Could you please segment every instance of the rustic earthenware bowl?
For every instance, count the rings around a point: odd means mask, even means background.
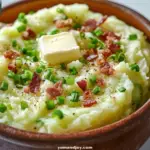
[[[43,150],[46,149],[53,150],[58,149],[62,146],[88,146],[94,150],[134,150],[139,149],[140,146],[147,140],[150,135],[150,100],[148,100],[141,108],[129,116],[117,122],[107,126],[83,132],[68,134],[62,134],[58,135],[54,134],[48,134],[34,133],[21,130],[10,127],[6,125],[0,124],[0,150],[16,150],[20,149],[22,150],[39,149]],[[143,31],[147,36],[150,40],[150,22],[142,16],[136,12],[124,6],[111,2],[107,1],[93,0],[60,0],[62,1],[56,0],[27,0],[25,1],[19,2],[9,6],[3,9],[0,15],[0,22],[4,22],[9,23],[13,22],[16,18],[19,12],[28,12],[31,10],[37,10],[46,7],[50,7],[61,2],[61,3],[65,4],[80,3],[85,3],[89,5],[91,10],[99,12],[104,14],[117,16],[118,18],[135,27]]]

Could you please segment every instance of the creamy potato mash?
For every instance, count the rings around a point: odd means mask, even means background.
[[[62,133],[77,132],[99,127],[112,123],[127,116],[137,109],[148,99],[149,79],[150,55],[150,45],[146,40],[146,38],[142,32],[118,19],[114,16],[103,16],[102,14],[90,11],[87,5],[82,4],[64,5],[61,4],[50,8],[46,8],[35,12],[32,11],[27,14],[21,13],[12,25],[7,25],[0,29],[0,123],[6,124],[24,130],[46,133]]]

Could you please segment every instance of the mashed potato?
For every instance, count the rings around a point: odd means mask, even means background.
[[[147,41],[143,33],[137,29],[128,25],[114,16],[104,16],[101,14],[90,11],[87,5],[82,4],[64,5],[60,4],[51,8],[46,8],[33,13],[32,11],[28,14],[20,13],[17,20],[10,26],[3,27],[0,31],[0,122],[17,128],[31,131],[49,133],[62,133],[77,132],[99,127],[112,123],[127,116],[137,109],[148,99],[150,54],[150,45]],[[72,32],[80,48],[82,55],[81,59],[70,62],[65,62],[56,66],[53,66],[44,61],[40,54],[41,52],[38,46],[38,39],[42,36],[49,34],[51,35],[60,33],[61,32]]]

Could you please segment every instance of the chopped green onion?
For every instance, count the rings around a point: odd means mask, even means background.
[[[16,73],[14,77],[13,77],[15,84],[19,84],[21,80],[21,75],[17,74]]]
[[[139,66],[137,65],[139,64],[134,63],[136,64],[131,64],[130,67],[130,69],[136,72],[139,72],[140,70]]]
[[[33,10],[31,10],[28,14],[32,15],[33,14],[36,12]]]
[[[85,33],[84,32],[80,32],[80,36],[82,40],[83,39],[85,38]]]
[[[58,82],[58,77],[57,79],[56,75],[52,75],[54,74],[51,75],[49,80],[54,83]]]
[[[91,37],[90,39],[91,39],[92,44],[98,44],[99,40],[96,38]]]
[[[36,67],[36,72],[39,73],[40,73],[44,70],[43,69],[42,67],[38,67],[37,69]]]
[[[33,62],[38,62],[39,60],[37,56],[33,56],[32,59]]]
[[[21,50],[20,50],[23,54],[27,54],[28,49],[26,48],[21,48]]]
[[[79,92],[75,91],[74,90],[71,94],[71,101],[74,102],[78,102],[79,100],[79,96],[80,96]]]
[[[126,90],[126,88],[122,87],[121,86],[118,90],[121,92],[125,92]]]
[[[95,49],[96,48],[96,44],[88,43],[88,49]]]
[[[77,69],[74,67],[70,68],[69,70],[72,76],[73,75],[77,75],[78,73]]]
[[[48,68],[47,71],[45,78],[49,80],[52,74],[53,70],[53,68]]]
[[[64,13],[64,9],[63,8],[59,8],[59,7],[55,10],[59,13]]]
[[[64,104],[65,98],[64,96],[58,96],[57,99],[57,103],[60,105]]]
[[[98,78],[94,75],[92,75],[89,79],[90,83],[95,84],[97,79]]]
[[[14,49],[17,45],[17,41],[16,40],[12,40],[12,47],[14,47]]]
[[[33,73],[31,71],[27,70],[26,71],[25,69],[24,74],[21,75],[21,78],[26,81],[32,80],[33,76]]]
[[[103,34],[103,31],[100,29],[98,28],[94,30],[93,33],[95,35],[99,37],[99,36]]]
[[[59,33],[60,31],[58,29],[54,29],[47,34],[52,35]]]
[[[21,109],[24,110],[27,108],[28,108],[28,106],[27,102],[23,101],[21,101],[20,106],[21,104]]]
[[[27,19],[25,17],[25,13],[20,13],[18,16],[18,20],[23,23],[26,24],[27,23]]]
[[[81,24],[77,23],[73,25],[73,28],[76,30],[81,28]]]
[[[4,91],[8,90],[8,82],[4,81],[2,81],[0,88],[0,90]]]
[[[80,60],[79,61],[84,64],[87,64],[87,60],[83,57],[82,57],[78,59]]]
[[[26,30],[26,25],[23,24],[17,27],[18,32],[22,32]]]
[[[9,70],[8,73],[8,77],[10,78],[14,78],[15,74],[15,73]]]
[[[63,119],[64,117],[64,115],[62,111],[60,110],[54,110],[52,113],[52,115],[53,119],[54,117],[58,117],[59,119]]]
[[[46,35],[46,32],[40,32],[39,34],[39,38],[40,37],[44,35]]]
[[[22,59],[18,57],[17,59],[16,57],[16,65],[17,67],[21,67],[22,65]]]
[[[98,94],[100,91],[101,90],[99,86],[97,86],[93,89],[92,93],[93,91],[93,94]]]
[[[61,69],[64,70],[66,69],[66,65],[63,63],[61,64],[60,65]]]
[[[46,101],[46,108],[49,110],[51,110],[55,108],[55,105],[54,100],[50,100]]]
[[[137,38],[138,38],[136,34],[130,34],[128,38],[130,40],[137,40]]]
[[[125,60],[125,55],[123,53],[119,53],[121,54],[118,54],[118,62],[121,62]]]
[[[66,78],[65,77],[66,83],[66,84],[71,85],[73,85],[75,81],[75,78],[70,76]]]
[[[7,109],[6,105],[2,103],[0,103],[0,113],[4,113]]]

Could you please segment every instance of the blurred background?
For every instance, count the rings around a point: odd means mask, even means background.
[[[149,11],[150,7],[150,0],[113,0],[111,1],[116,2],[127,6],[139,12],[143,15],[150,20],[150,9]],[[10,4],[21,0],[1,0],[2,4],[2,7],[4,7]],[[142,146],[140,150],[150,150],[150,137],[149,140]]]

